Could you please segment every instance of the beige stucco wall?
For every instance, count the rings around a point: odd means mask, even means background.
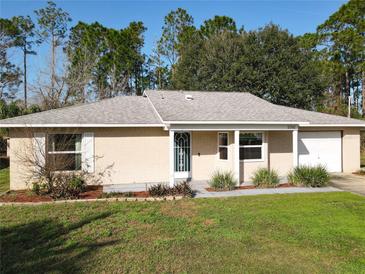
[[[349,128],[351,129],[344,129],[343,132],[343,144],[342,142],[343,150],[343,172],[352,172],[356,171],[360,169],[360,129],[353,128],[353,129]]]
[[[168,182],[169,178],[169,133],[161,128],[86,128],[84,129],[58,129],[57,132],[67,132],[71,133],[82,132],[94,132],[94,146],[96,159],[95,164],[95,175],[103,184],[146,183]],[[233,171],[234,147],[234,131],[228,131],[229,141],[228,160],[219,160],[218,153],[218,140],[217,131],[193,131],[192,136],[192,180],[209,180],[215,170]],[[264,133],[264,161],[240,162],[240,181],[249,181],[255,170],[261,167],[269,167],[278,171],[280,176],[285,176],[292,167],[292,131],[273,131]],[[32,152],[32,133],[23,129],[10,129],[10,177],[11,189],[25,189],[30,177],[32,167],[27,166],[19,155]],[[342,132],[343,136],[343,172],[352,172],[360,169],[360,128],[343,128]],[[301,130],[314,130],[318,131],[339,130],[335,128],[306,128]],[[45,132],[44,128],[33,131]]]
[[[71,133],[94,132],[94,141],[95,171],[93,176],[89,176],[90,183],[96,182],[104,184],[142,183],[149,182],[147,183],[167,182],[169,166],[168,133],[161,128],[86,128],[84,129],[66,129],[52,130],[52,132],[66,132]],[[27,151],[31,153],[33,147],[32,142],[33,132],[44,132],[47,130],[41,129],[30,130],[18,129],[10,129],[10,181],[11,189],[22,189],[27,188],[27,184],[30,180],[32,167],[27,166],[23,158],[18,156]]]
[[[293,155],[292,150],[293,152],[292,139],[292,131],[272,131],[268,133],[269,137],[268,145],[269,151],[269,167],[274,170],[278,172],[279,176],[286,176],[293,166]]]
[[[144,183],[168,182],[169,177],[169,139],[168,132],[160,128],[118,128],[100,129],[94,129],[95,145],[95,157],[96,155],[95,170],[98,173],[105,173],[103,184]]]
[[[218,153],[218,131],[194,131],[192,134],[192,180],[209,180],[214,172],[215,171],[233,171],[234,165],[234,131],[222,131],[224,132],[228,132],[229,137],[228,160],[220,160]],[[249,181],[256,170],[261,167],[267,167],[268,163],[267,150],[267,142],[268,138],[266,133],[264,133],[264,143],[263,147],[264,151],[264,159],[261,161],[256,161],[248,162],[240,161],[240,181]]]
[[[33,158],[33,153],[32,132],[27,130],[19,129],[11,129],[9,133],[9,144],[9,153],[10,175],[10,189],[14,190],[23,189],[31,187],[28,183],[30,181],[34,167],[30,166],[31,162]]]
[[[218,132],[214,131],[193,131],[192,134],[192,180],[209,180],[214,172],[218,170],[221,171],[233,171],[233,152],[234,154],[233,139],[234,139],[233,132],[229,131],[223,131],[228,133],[228,160],[220,160],[218,152]]]

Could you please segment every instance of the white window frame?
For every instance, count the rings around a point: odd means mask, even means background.
[[[242,134],[250,134],[248,133],[255,134],[261,134],[262,138],[262,144],[260,145],[239,145],[239,149],[244,148],[251,148],[260,147],[261,149],[261,158],[259,159],[240,159],[240,162],[264,162],[264,151],[265,133],[263,132],[240,132],[240,136]]]
[[[49,140],[51,135],[81,135],[81,143],[82,141],[82,134],[78,133],[49,133],[51,134],[47,134],[47,139],[46,137],[47,142],[46,145],[47,155],[51,155],[70,154],[80,154],[82,160],[82,148],[80,148],[80,150],[70,151],[49,151]],[[55,170],[58,171],[62,171],[60,172],[66,171],[64,172],[72,171],[76,171],[74,172],[81,171],[82,169],[82,164],[80,168],[81,169],[69,170]],[[82,147],[82,145],[80,146]],[[47,162],[47,159],[46,160]]]
[[[217,146],[218,150],[217,152],[218,160],[223,161],[228,161],[229,159],[229,132],[218,132],[217,137]],[[221,134],[226,134],[227,136],[227,145],[220,145],[219,140],[220,133]],[[227,159],[221,159],[220,156],[220,148],[222,148],[220,147],[228,149],[227,150]]]

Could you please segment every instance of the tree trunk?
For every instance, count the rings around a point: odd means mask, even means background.
[[[345,82],[346,80],[345,86],[346,84],[345,88],[346,88],[345,92],[345,96],[347,97],[345,101],[346,102],[347,102],[351,99],[349,98],[351,94],[350,89],[350,83],[349,74],[347,70],[345,76],[346,77]]]
[[[362,85],[361,83],[362,87],[362,114],[364,118],[365,116],[365,71],[362,71]]]
[[[53,93],[55,85],[55,50],[56,46],[55,43],[55,39],[54,35],[52,35],[51,48],[52,53],[51,60],[51,93]]]
[[[27,52],[26,45],[25,43],[23,50],[23,57],[24,73],[23,75],[24,79],[24,105],[26,109],[27,107]]]

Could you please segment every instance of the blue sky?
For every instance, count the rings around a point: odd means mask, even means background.
[[[314,32],[317,25],[323,22],[342,5],[345,1],[263,1],[149,1],[85,1],[65,1],[55,1],[58,6],[69,12],[73,20],[71,26],[80,21],[89,23],[97,21],[105,26],[118,29],[126,27],[131,21],[142,21],[146,27],[144,52],[149,54],[155,42],[160,36],[164,16],[170,11],[179,7],[186,9],[193,17],[197,27],[205,20],[217,15],[224,15],[232,17],[236,22],[238,27],[243,26],[247,30],[255,29],[271,22],[278,24],[295,35],[299,35],[309,32]],[[0,14],[3,19],[18,15],[29,15],[34,18],[34,10],[45,6],[47,1],[38,1],[0,0]],[[31,82],[35,79],[35,75],[44,64],[47,53],[47,46],[42,46],[38,51],[38,56],[33,56],[29,58],[30,69],[29,73]],[[14,52],[15,57],[20,66],[20,60]]]

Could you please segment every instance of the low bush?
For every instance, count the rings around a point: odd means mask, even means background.
[[[33,192],[38,195],[47,195],[55,199],[77,199],[81,193],[85,191],[86,187],[85,180],[80,176],[74,175],[60,174],[53,178],[52,182],[46,182],[45,180],[41,180],[38,182],[33,183],[32,188]]]
[[[253,184],[257,187],[276,187],[279,183],[279,177],[276,171],[265,168],[259,168],[254,174],[252,178]]]
[[[185,197],[192,197],[194,193],[190,186],[188,182],[184,181],[175,185],[174,187],[171,187],[165,184],[159,184],[149,187],[148,191],[151,196],[156,197],[172,196],[181,195]]]
[[[313,167],[305,166],[301,166],[294,168],[294,170],[288,174],[288,178],[289,182],[295,185],[307,186],[314,187],[322,187],[328,185],[328,184],[330,180],[330,176],[328,172],[324,166],[318,165],[320,166]]]
[[[216,190],[233,190],[235,187],[237,183],[237,182],[234,178],[234,176],[232,172],[226,172],[216,171],[212,176],[211,180],[209,182],[210,187]]]

